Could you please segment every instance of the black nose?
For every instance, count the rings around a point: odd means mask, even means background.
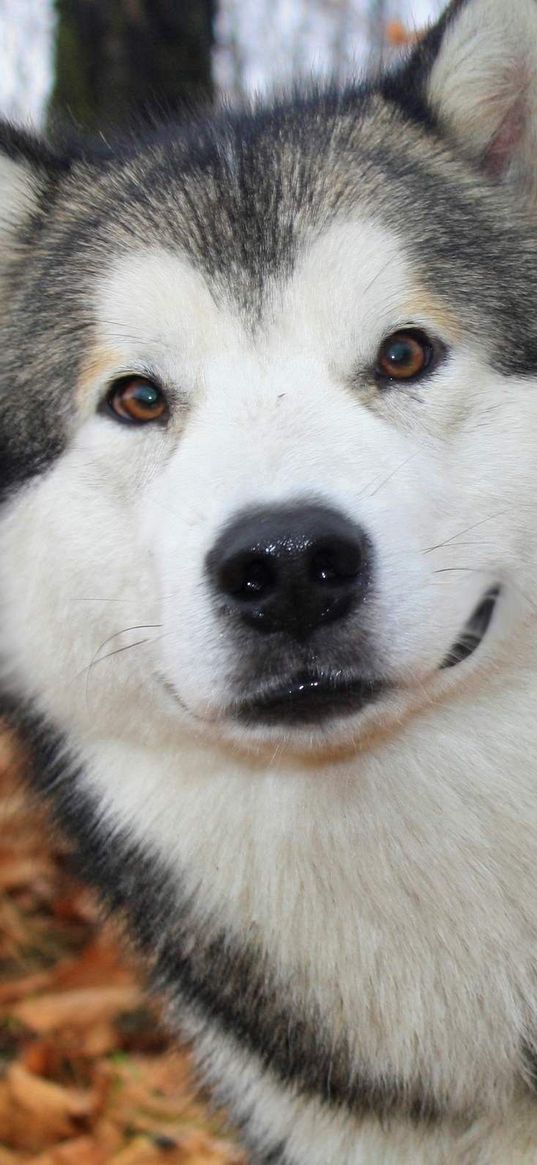
[[[371,556],[369,540],[363,531],[342,513],[319,505],[305,505],[247,512],[230,523],[207,556],[207,571],[220,597],[226,597],[226,611],[237,614],[245,622],[259,632],[282,632],[296,640],[303,640],[321,625],[344,618],[364,596],[369,580]]]

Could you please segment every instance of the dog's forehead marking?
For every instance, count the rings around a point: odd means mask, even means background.
[[[402,305],[403,314],[407,317],[410,322],[419,323],[425,321],[436,326],[443,337],[455,342],[462,338],[462,330],[460,321],[452,310],[429,290],[416,284],[411,293]]]
[[[100,384],[117,374],[121,368],[123,358],[120,349],[102,344],[97,344],[90,348],[80,370],[75,388],[75,402],[80,407],[84,407],[91,395],[96,383]]]
[[[141,359],[175,383],[179,376],[183,390],[190,392],[209,376],[209,370],[254,357],[266,364],[276,358],[317,357],[342,367],[371,351],[386,329],[403,321],[412,304],[416,312],[443,320],[443,307],[424,291],[395,233],[371,219],[334,223],[320,233],[305,240],[292,271],[286,278],[266,280],[263,309],[254,326],[233,292],[233,278],[215,283],[183,254],[162,248],[146,248],[118,259],[100,283],[95,299],[97,347],[88,357],[78,388],[81,395],[94,383],[96,371],[119,362],[124,366]]]

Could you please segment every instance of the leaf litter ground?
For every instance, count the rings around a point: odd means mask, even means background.
[[[70,874],[68,849],[52,832],[43,815],[31,805],[18,778],[13,745],[0,733],[0,1165],[246,1165],[245,1158],[234,1142],[222,1114],[214,1112],[196,1089],[188,1048],[175,1048],[159,1022],[158,1009],[144,994],[142,974],[119,940],[116,926],[102,921],[93,895]]]

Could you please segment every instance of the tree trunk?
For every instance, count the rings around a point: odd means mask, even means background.
[[[211,56],[215,0],[57,0],[58,30],[56,83],[52,103],[52,115],[72,118],[84,128],[95,130],[102,127],[135,124],[155,114],[172,114],[212,99]]]
[[[380,73],[383,69],[386,40],[387,10],[386,0],[370,0],[368,8],[368,34],[370,50],[371,71]]]

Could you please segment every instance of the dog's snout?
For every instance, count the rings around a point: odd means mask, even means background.
[[[268,510],[258,510],[241,515],[226,528],[208,555],[207,570],[218,595],[226,600],[226,610],[240,616],[242,621],[262,633],[281,632],[295,639],[304,639],[320,626],[346,616],[362,598],[367,588],[371,559],[369,541],[363,531],[342,513],[320,505],[304,505]]]

